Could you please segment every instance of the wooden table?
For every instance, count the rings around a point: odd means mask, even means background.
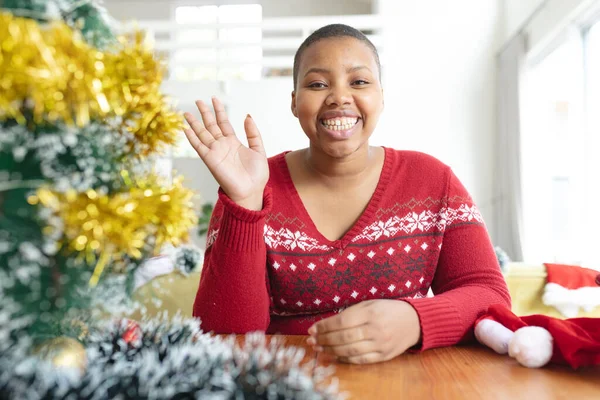
[[[547,399],[600,399],[600,368],[587,368],[576,371],[561,367],[549,366],[539,369],[529,369],[521,366],[507,356],[500,356],[488,349],[481,347],[454,347],[429,350],[419,354],[406,354],[384,363],[365,365],[352,365],[337,363],[330,355],[320,354],[318,359],[320,365],[335,365],[336,371],[334,375],[339,380],[340,390],[349,394],[349,399],[505,399],[513,400],[518,399],[538,400]],[[306,336],[282,336],[286,345],[306,348],[306,361],[314,360],[314,352],[305,342]]]

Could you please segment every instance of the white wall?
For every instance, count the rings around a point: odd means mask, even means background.
[[[105,6],[113,17],[120,21],[139,20],[152,20],[171,19],[173,4],[186,5],[242,4],[263,4],[263,17],[267,18],[272,17],[301,16],[367,14],[371,13],[372,4],[370,0],[250,0],[122,0],[104,0]]]
[[[383,82],[385,93],[385,111],[374,138],[374,142],[402,149],[415,149],[435,156],[450,165],[472,195],[482,212],[490,231],[493,232],[492,188],[495,133],[495,51],[501,33],[500,4],[495,0],[427,0],[411,1],[381,0],[379,6],[385,20],[384,40],[386,52]]]

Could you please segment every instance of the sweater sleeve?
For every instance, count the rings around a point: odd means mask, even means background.
[[[435,275],[432,284],[433,298],[404,299],[416,309],[421,325],[421,350],[452,345],[473,339],[473,330],[476,319],[484,313],[491,304],[502,304],[510,309],[511,303],[510,296],[485,225],[481,216],[466,190],[455,175],[450,170],[447,188],[446,208],[441,211],[441,216],[446,225]]]
[[[235,203],[221,190],[210,221],[203,268],[200,281],[193,308],[193,316],[200,318],[202,329],[207,332],[240,334],[252,331],[265,331],[269,324],[269,298],[266,267],[266,248],[263,235],[265,215],[270,211],[272,202],[270,186],[266,186],[264,194],[262,211],[252,211],[239,206]]]

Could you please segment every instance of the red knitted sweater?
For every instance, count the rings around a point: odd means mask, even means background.
[[[209,228],[205,261],[193,313],[202,320],[203,330],[219,333],[243,333],[256,330],[284,334],[305,334],[313,323],[361,301],[375,299],[398,299],[410,303],[418,312],[422,333],[421,349],[457,344],[471,337],[474,322],[493,304],[503,304],[510,308],[510,297],[482,218],[467,191],[448,167],[432,157],[418,152],[400,151],[386,148],[384,164],[376,190],[365,210],[353,227],[340,240],[330,241],[319,233],[309,216],[293,184],[283,153],[269,159],[270,179],[265,190],[263,211],[251,211],[236,205],[220,190]],[[427,296],[430,287],[435,296]]]

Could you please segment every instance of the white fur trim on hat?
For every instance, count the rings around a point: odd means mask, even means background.
[[[579,314],[580,308],[586,312],[590,312],[596,307],[600,306],[600,287],[583,287],[576,289],[568,289],[555,283],[546,283],[542,300],[545,305],[555,307],[565,318],[574,318]]]

